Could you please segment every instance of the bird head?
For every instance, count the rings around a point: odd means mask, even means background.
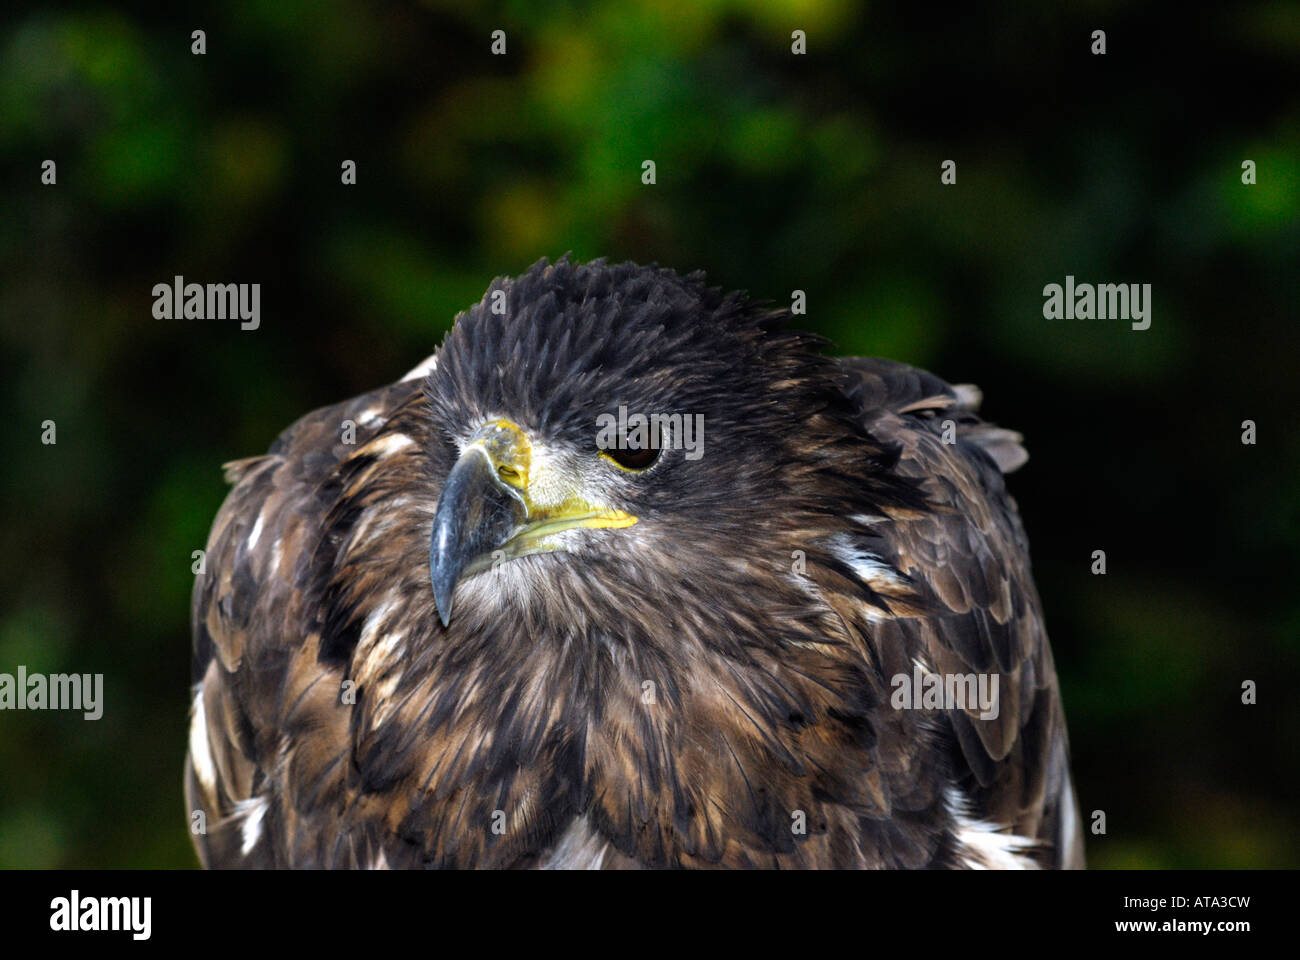
[[[707,287],[701,274],[684,277],[665,269],[599,261],[578,266],[565,259],[553,264],[541,261],[520,278],[495,280],[480,303],[457,318],[424,385],[437,435],[440,491],[430,539],[429,568],[439,616],[445,626],[452,618],[457,591],[487,572],[497,571],[495,596],[537,589],[562,594],[561,575],[572,589],[576,556],[589,577],[635,585],[643,595],[708,574],[726,552],[744,551],[766,536],[770,554],[775,525],[793,529],[835,489],[812,482],[860,433],[846,407],[835,367],[821,355],[819,339],[784,330],[785,312]]]

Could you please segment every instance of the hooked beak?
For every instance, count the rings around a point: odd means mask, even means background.
[[[577,527],[628,527],[638,519],[622,511],[602,508],[572,494],[577,487],[572,478],[530,476],[534,466],[530,441],[520,428],[506,420],[493,420],[477,431],[466,445],[443,486],[434,518],[430,546],[430,575],[439,617],[445,627],[449,624],[455,589],[459,581],[506,560],[557,548],[546,541],[555,534]],[[529,493],[537,488],[550,492],[546,502],[538,502]]]

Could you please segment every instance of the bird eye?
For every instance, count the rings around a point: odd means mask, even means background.
[[[641,471],[647,469],[656,462],[660,454],[660,449],[655,447],[647,447],[642,449],[611,449],[601,451],[601,455],[609,459],[622,469],[630,471]]]

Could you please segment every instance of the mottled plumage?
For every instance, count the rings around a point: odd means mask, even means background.
[[[560,261],[494,285],[457,323],[433,360],[404,380],[306,416],[280,435],[267,455],[227,465],[233,489],[215,521],[193,603],[195,705],[186,778],[189,809],[205,811],[208,832],[195,838],[203,863],[223,867],[883,867],[1082,866],[1061,702],[1023,531],[1002,475],[1025,460],[1018,436],[978,419],[979,392],[886,360],[825,358],[817,338],[786,331],[787,314],[659,268]],[[596,449],[597,418],[623,405],[633,411],[704,415],[703,457],[666,449],[647,470],[627,470]],[[998,676],[1000,711],[895,709],[890,678],[915,671]],[[560,518],[562,533],[519,532]]]

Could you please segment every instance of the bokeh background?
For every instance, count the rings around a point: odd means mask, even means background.
[[[0,866],[194,866],[180,786],[187,721],[190,564],[224,495],[220,463],[264,451],[280,429],[308,410],[393,380],[428,354],[494,275],[519,273],[540,256],[651,260],[780,302],[807,290],[807,325],[832,338],[839,353],[891,356],[984,387],[986,415],[1025,433],[1032,460],[1011,482],[1026,519],[1064,693],[1082,808],[1107,812],[1107,835],[1088,839],[1093,867],[1298,866],[1296,678],[1300,669],[1300,441],[1296,426],[1300,247],[1300,5],[1288,2],[1046,5],[995,3],[958,15],[922,4],[728,0],[516,3],[243,0],[219,5],[74,5],[0,13],[0,356],[5,437],[0,562],[0,670],[104,672],[106,708],[97,723],[67,713],[0,713]],[[1044,321],[1042,287],[1069,274],[1082,281],[1152,283],[1153,324],[1140,334],[1121,321]],[[198,282],[260,282],[262,328],[241,333],[236,322],[153,319],[151,287],[178,274]],[[489,55],[491,30],[507,31],[507,56]],[[791,30],[807,31],[807,56],[791,55]],[[1258,682],[1258,706],[1240,704],[1244,679]],[[1258,445],[1242,446],[1242,420],[1258,422]],[[940,185],[940,163],[957,161],[957,185]],[[57,446],[39,443],[43,420],[57,421]],[[1092,550],[1106,550],[1109,573],[1090,574]],[[40,185],[44,159],[57,161],[57,186]],[[207,54],[191,55],[191,30],[206,30]],[[1088,52],[1096,28],[1107,30],[1107,55]],[[356,161],[358,184],[341,185],[341,162]],[[1241,184],[1242,160],[1256,161],[1258,184]],[[643,160],[656,161],[658,184],[641,184]]]

